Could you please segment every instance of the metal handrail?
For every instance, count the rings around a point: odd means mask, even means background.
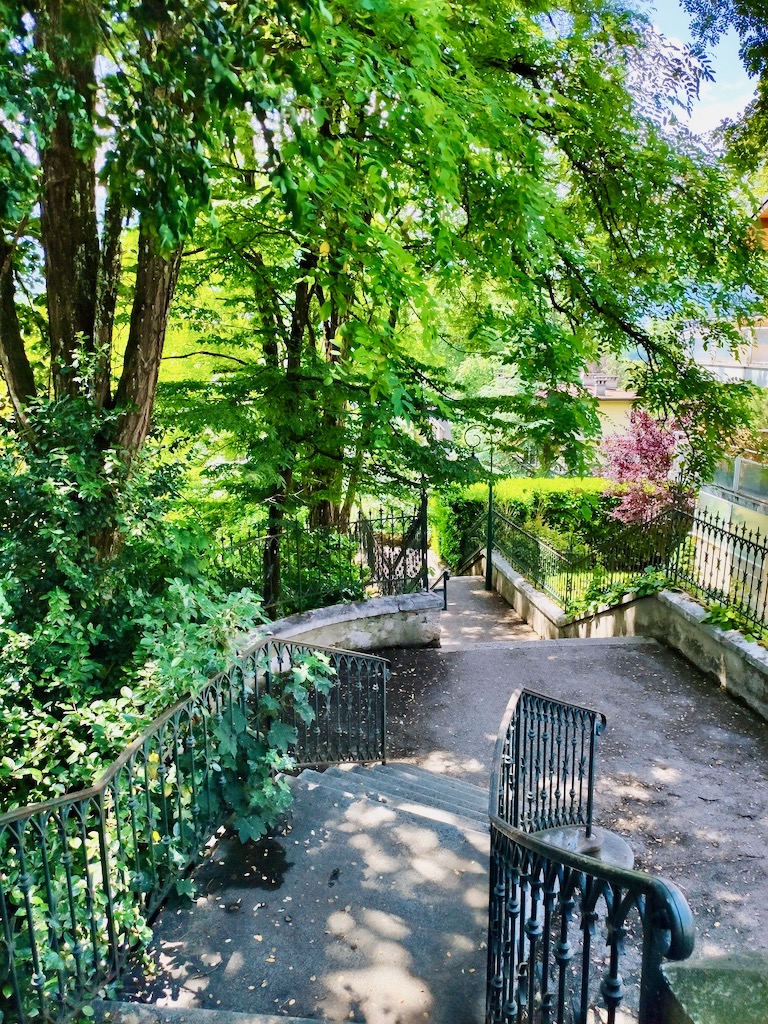
[[[440,583],[442,582],[443,606],[443,610],[447,610],[448,602],[448,582],[451,578],[451,572],[446,569],[429,585],[429,592],[433,592],[437,591]]]
[[[723,604],[748,628],[758,633],[768,627],[768,538],[745,524],[734,526],[699,509],[676,507],[619,531],[604,551],[592,551],[578,557],[558,551],[494,508],[494,548],[567,611],[572,611],[589,594],[599,601],[601,593],[615,595],[631,591],[648,569],[661,573],[672,586],[677,586],[708,602]],[[516,548],[508,536],[518,537],[520,542]],[[465,536],[472,537],[477,524]],[[479,545],[472,558],[483,551]]]
[[[486,1024],[546,1024],[553,1020],[587,1021],[589,1008],[602,999],[611,1021],[627,996],[621,965],[637,972],[624,948],[636,937],[641,957],[639,974],[634,985],[639,1024],[659,1024],[664,988],[661,967],[663,960],[685,960],[693,950],[693,917],[684,896],[673,883],[553,845],[537,830],[574,825],[591,829],[594,777],[594,742],[607,722],[601,713],[520,689],[513,693],[503,718],[494,754],[489,811],[491,834],[490,887]],[[600,978],[594,938],[600,921],[605,925],[606,969]],[[582,736],[573,730],[581,723]]]
[[[661,969],[663,962],[688,959],[694,948],[694,920],[684,894],[673,882],[636,871],[612,866],[583,854],[556,848],[534,834],[515,829],[495,815],[491,817],[491,889],[489,913],[487,1024],[511,1021],[534,1024],[564,1019],[567,1004],[573,1007],[573,1021],[587,1021],[589,1007],[599,1000],[605,1004],[611,1021],[627,997],[626,978],[622,977],[622,960],[633,937],[641,947],[640,973],[632,987],[637,990],[636,1010],[639,1024],[661,1024],[665,984]],[[601,918],[604,926],[607,957],[599,953],[595,939]],[[601,978],[595,960],[607,964]]]
[[[664,958],[677,961],[687,959],[692,955],[695,943],[693,914],[683,893],[675,883],[669,880],[632,869],[618,867],[572,850],[562,849],[557,852],[558,864],[584,875],[589,875],[615,886],[632,887],[642,894],[653,894],[656,907],[660,909],[663,916],[656,922],[656,928],[669,933]],[[523,847],[539,859],[552,859],[552,845],[533,833],[522,833],[505,822],[497,815],[491,815],[490,820],[493,827],[511,841]]]
[[[486,510],[479,514],[463,536],[463,553],[458,563],[457,575],[463,575],[465,571],[486,548],[488,511]],[[473,540],[477,543],[470,548],[466,544],[466,540]]]
[[[562,563],[566,566],[572,566],[576,564],[575,560],[568,555],[556,549],[535,535],[526,530],[503,513],[494,508],[493,513],[495,520],[499,520],[509,527],[537,544],[540,549]]]
[[[500,725],[495,745],[489,799],[489,816],[494,817],[506,812],[505,822],[527,832],[562,825],[584,824],[588,836],[591,832],[594,794],[595,756],[595,739],[604,732],[607,722],[603,714],[592,709],[556,701],[534,691],[519,687],[511,696]],[[542,711],[557,709],[583,718],[582,731],[586,744],[582,741],[579,759],[571,758],[570,769],[558,781],[562,785],[570,774],[572,788],[577,787],[578,801],[570,801],[571,807],[559,806],[549,795],[553,788],[542,788],[539,776],[532,778],[532,771],[520,766],[527,753],[521,743],[521,732],[527,732],[529,741],[537,738],[531,734],[532,726],[524,723],[519,710],[528,703],[535,714],[537,703]],[[556,737],[550,732],[548,740],[539,738],[536,742],[538,761],[550,762],[550,776],[557,744]],[[579,784],[575,775],[584,758],[586,762],[586,800],[584,800],[584,786]],[[531,794],[527,801],[522,801],[520,789],[527,786]],[[510,770],[514,767],[518,777],[510,782]],[[559,746],[568,744],[567,731]],[[535,814],[531,808],[535,802],[539,806]],[[588,739],[583,725],[589,726]],[[521,805],[528,801],[528,811]]]
[[[96,990],[118,976],[131,950],[147,936],[147,921],[243,795],[245,763],[277,740],[276,727],[283,743],[291,743],[295,765],[386,759],[386,683],[390,674],[387,661],[375,656],[268,638],[252,646],[197,693],[176,703],[152,721],[89,788],[0,815],[0,1010],[3,1020],[23,1024],[34,1016],[45,1020],[70,1018]],[[292,695],[309,656],[318,668],[315,685],[305,686],[311,708],[299,715]]]

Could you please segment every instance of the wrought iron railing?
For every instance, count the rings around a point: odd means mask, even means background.
[[[356,539],[364,556],[364,561],[372,584],[381,595],[391,595],[429,589],[427,557],[428,547],[428,533],[426,495],[422,495],[421,507],[413,513],[405,513],[380,511],[376,516],[369,517],[362,514],[357,522],[351,526],[351,536]]]
[[[271,613],[276,617],[345,601],[363,599],[367,586],[373,582],[365,561],[360,555],[360,545],[354,532],[346,533],[330,528],[309,528],[300,523],[285,521],[277,545],[271,536],[252,533],[239,539],[227,538],[222,542],[219,558],[220,581],[230,589],[247,586],[264,595],[267,589],[267,580],[274,579],[275,563],[279,565],[278,597]]]
[[[290,740],[296,765],[386,759],[386,661],[377,657],[269,640],[251,649],[194,696],[180,702],[158,717],[90,789],[0,815],[0,1010],[4,1023],[67,1018],[100,987],[117,977],[129,953],[147,935],[147,921],[230,812],[232,792],[247,783],[247,766],[234,753],[247,736],[249,754],[269,746],[270,732],[277,722]],[[298,685],[308,692],[311,713],[299,714],[293,695]],[[317,685],[306,683],[306,672],[314,663]]]
[[[711,603],[721,604],[737,614],[742,621],[758,633],[768,626],[768,539],[757,530],[748,529],[747,524],[736,526],[698,509],[693,512],[679,510],[676,515],[686,534],[685,539],[672,550],[665,566],[665,572],[672,583]]]
[[[675,508],[641,523],[618,528],[602,548],[581,556],[559,552],[498,511],[494,510],[494,547],[524,575],[569,612],[588,599],[600,600],[600,594],[617,595],[630,590],[648,569],[662,574],[668,582],[710,603],[722,604],[736,614],[747,627],[759,632],[768,626],[768,540],[756,530],[749,530],[746,525],[734,526],[699,509]],[[474,544],[477,532],[476,528],[471,537]]]
[[[278,536],[255,534],[237,539],[227,538],[222,542],[218,559],[218,571],[221,579],[228,587],[249,586],[263,595],[269,589],[274,599],[269,611],[276,617],[345,601],[362,599],[369,594],[392,595],[428,589],[427,549],[428,545],[426,499],[415,512],[382,511],[372,516],[362,515],[343,529],[335,527],[309,528],[305,523],[283,520]]]
[[[571,605],[575,564],[570,556],[561,553],[495,509],[493,513],[494,523],[493,531],[494,546],[519,571],[566,609]]]
[[[591,829],[595,739],[605,724],[601,714],[524,691],[517,691],[510,701],[496,745],[490,801],[491,854],[486,1024],[584,1024],[596,1018],[591,1009],[602,1005],[610,1024],[615,1023],[620,1006],[636,1012],[640,1024],[660,1024],[664,992],[661,962],[688,958],[693,948],[693,920],[683,894],[669,881],[603,863],[595,858],[551,845],[536,830],[571,824]]]
[[[472,522],[467,530],[462,534],[460,544],[460,556],[457,562],[457,574],[462,576],[470,564],[486,549],[488,514],[486,511],[479,514]]]
[[[510,825],[527,832],[566,825],[584,825],[589,832],[592,825],[596,739],[605,730],[606,718],[597,711],[552,700],[534,692],[519,689],[510,700],[500,727],[495,756],[497,768],[496,795],[492,810]]]

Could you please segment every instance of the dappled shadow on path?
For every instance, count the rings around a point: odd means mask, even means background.
[[[494,591],[487,591],[482,576],[452,578],[448,584],[448,608],[440,617],[442,644],[446,646],[516,641],[536,641],[540,636]]]
[[[395,670],[389,698],[393,755],[442,766],[449,772],[479,783],[490,767],[495,733],[512,689],[522,685],[555,698],[596,708],[606,714],[609,726],[599,742],[595,821],[620,833],[634,848],[638,869],[664,875],[682,887],[697,921],[696,955],[743,949],[768,950],[768,788],[768,725],[735,703],[681,657],[654,642],[572,641],[516,644],[508,650],[453,652],[388,652]]]
[[[243,871],[237,879],[231,867],[243,859],[243,849],[233,838],[224,842],[197,878],[207,889],[192,906],[167,906],[156,924],[150,969],[130,979],[129,995],[165,1006],[190,1006],[323,1017],[330,1020],[364,1020],[370,1024],[419,1024],[432,1020],[472,1024],[482,1019],[487,918],[487,837],[479,833],[462,834],[448,825],[428,823],[371,800],[346,798],[320,787],[312,791],[298,790],[291,832],[259,847],[273,850],[270,859],[287,867],[281,885],[269,891],[255,889]]]

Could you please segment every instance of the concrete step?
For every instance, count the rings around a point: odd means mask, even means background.
[[[436,655],[460,652],[523,651],[530,647],[531,640],[512,639],[508,640],[458,640],[444,639],[435,653]],[[652,644],[657,642],[649,638],[640,636],[621,636],[606,638],[570,638],[547,640],[537,639],[536,643],[544,650],[544,645],[575,645],[624,646],[628,647]]]
[[[318,773],[305,771],[291,786],[305,786],[311,789],[320,788],[336,794],[342,799],[363,799],[375,803],[390,806],[405,814],[450,825],[460,830],[469,830],[488,833],[487,815],[482,816],[470,810],[460,811],[424,801],[423,796],[401,791],[392,786],[388,792],[384,787],[374,786],[352,773]]]
[[[180,1014],[167,1024],[196,1024],[198,1010],[297,1017],[337,1022],[364,1021],[368,1024],[479,1024],[484,1018],[489,838],[473,823],[464,829],[449,820],[432,820],[351,791],[312,782],[309,771],[293,782],[292,824],[284,836],[241,845],[234,835],[225,837],[193,877],[199,896],[191,902],[170,900],[155,920],[148,969],[127,978],[123,999],[132,999],[163,1015],[174,1007]],[[164,1018],[130,1020],[127,1024],[164,1024]],[[245,1024],[234,1019],[221,1024]]]
[[[97,1000],[92,1003],[94,1014],[91,1020],[98,1024],[318,1024],[317,1019],[281,1015],[202,1009],[191,1007],[166,1007],[118,1001]]]
[[[461,790],[453,786],[451,780],[443,776],[434,776],[432,781],[425,778],[412,776],[398,769],[387,766],[376,765],[371,768],[355,766],[343,773],[363,778],[372,789],[381,787],[383,793],[394,793],[394,786],[403,791],[402,795],[464,814],[482,819],[487,818],[488,804],[488,795],[481,793],[479,797],[469,797]]]
[[[351,772],[335,772],[331,770],[322,773],[306,770],[291,783],[294,793],[298,788],[321,789],[337,794],[339,798],[354,799],[364,799],[374,803],[385,805],[412,816],[450,825],[457,829],[488,833],[488,818],[468,810],[459,812],[433,803],[426,803],[421,796],[406,792],[392,785],[388,790],[383,786],[373,785]]]
[[[488,787],[479,786],[452,775],[440,775],[415,763],[400,761],[389,761],[386,766],[378,765],[374,766],[377,770],[386,767],[387,769],[401,771],[415,778],[422,778],[428,781],[439,779],[451,780],[452,785],[472,798],[483,799],[487,805],[488,797]]]

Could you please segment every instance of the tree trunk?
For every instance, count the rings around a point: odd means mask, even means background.
[[[129,461],[147,437],[150,426],[170,306],[178,277],[181,260],[181,248],[168,256],[161,254],[155,239],[142,230],[139,239],[138,264],[128,340],[125,353],[122,373],[115,396],[114,406],[124,412],[113,440]]]
[[[50,58],[61,81],[72,83],[76,97],[68,101],[58,99],[53,129],[42,150],[41,240],[45,256],[46,281],[52,376],[55,396],[76,394],[80,388],[72,373],[73,357],[77,351],[93,352],[99,248],[95,195],[96,177],[94,160],[88,140],[76,141],[74,121],[79,118],[91,126],[96,85],[94,70],[95,50],[88,45],[89,32],[85,31],[73,47],[66,38],[69,31],[62,23],[75,17],[74,5],[58,0],[47,0],[38,18],[38,41]]]
[[[279,489],[275,490],[269,504],[267,535],[263,560],[263,594],[264,610],[270,619],[277,619],[282,588],[281,555],[285,514],[285,502],[290,486],[290,476]]]
[[[0,366],[15,413],[22,426],[26,424],[24,407],[36,392],[34,377],[25,349],[16,310],[13,262],[14,246],[8,243],[0,235]]]
[[[97,363],[93,387],[93,397],[99,407],[109,406],[112,344],[115,311],[122,264],[122,232],[123,210],[120,203],[111,195],[106,203],[97,286],[95,324],[94,332]]]

